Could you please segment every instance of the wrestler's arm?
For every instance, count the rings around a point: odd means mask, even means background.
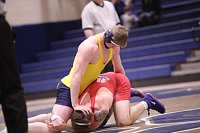
[[[82,23],[82,27],[84,34],[86,37],[87,38],[93,35],[94,35],[93,26],[94,28],[94,20],[95,20],[94,16],[94,12],[87,7],[89,6],[87,6],[82,10],[81,17]]]
[[[114,72],[118,73],[122,73],[125,74],[125,71],[123,66],[122,63],[120,55],[120,47],[114,47],[113,50],[112,62],[113,66]]]
[[[71,91],[70,89],[71,94],[71,98],[72,106],[75,107],[78,103],[78,98],[80,90],[80,86],[81,80],[82,79],[88,65],[91,61],[93,56],[90,55],[94,55],[96,54],[95,51],[95,47],[91,46],[93,45],[84,44],[82,46],[81,44],[76,55],[75,60],[76,64],[74,70],[74,74],[72,75],[71,86]]]

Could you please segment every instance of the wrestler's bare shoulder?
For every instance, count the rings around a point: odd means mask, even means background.
[[[85,49],[90,50],[96,52],[98,51],[98,45],[97,38],[94,36],[92,36],[90,37],[85,40],[79,45],[79,49]]]

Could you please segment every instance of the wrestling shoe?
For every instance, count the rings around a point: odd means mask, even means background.
[[[134,88],[131,88],[131,97],[137,97],[144,98],[144,93]]]
[[[144,100],[148,105],[148,115],[150,115],[150,109],[158,111],[160,113],[165,113],[165,106],[156,98],[152,95],[152,94],[148,93],[144,95]]]

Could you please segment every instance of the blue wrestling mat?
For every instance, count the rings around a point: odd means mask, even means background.
[[[172,113],[168,113],[161,115],[149,117],[144,119],[138,123],[134,124],[132,125],[134,126],[122,127],[123,128],[116,127],[113,125],[108,125],[103,129],[95,132],[100,133],[170,133],[175,132],[182,131],[195,128],[200,128],[200,108],[197,109],[194,109],[185,111],[181,111]]]
[[[160,115],[161,114],[154,116],[147,117],[141,120],[137,121],[133,125],[125,127],[116,127],[113,120],[110,125],[109,123],[102,129],[95,131],[95,133],[184,133],[188,132],[193,133],[200,133],[200,108],[199,104],[196,105],[199,105],[194,107],[196,108],[180,108],[179,111],[167,113]],[[175,107],[180,106],[181,106],[185,104],[189,104],[187,103],[188,100],[192,101],[189,103],[198,103],[200,100],[200,89],[196,88],[186,88],[178,89],[174,89],[154,91],[151,91],[152,94],[161,100],[166,99],[178,98],[184,96],[189,96],[184,100],[187,102],[182,101],[177,101],[175,100],[171,102],[173,103],[169,103],[168,107],[169,107],[175,103],[172,102],[176,102],[180,103]],[[34,104],[35,105],[33,106],[38,106],[38,109],[30,110],[29,109],[28,115],[29,117],[37,115],[43,113],[47,113],[51,112],[52,108],[49,104],[43,104],[39,101],[38,105]],[[142,100],[142,99],[137,98],[133,97],[130,102],[138,102]],[[0,123],[3,124],[3,118],[1,115],[0,119]],[[190,96],[190,99],[186,99],[189,98]],[[41,106],[42,108],[39,107]]]
[[[195,129],[199,130],[193,132],[198,133],[200,132],[200,108],[196,107],[198,108],[169,113],[167,113],[160,115],[149,117],[146,118],[136,123],[131,126],[121,128],[114,125],[108,125],[103,129],[95,132],[99,133],[166,133],[179,132],[184,133],[184,131],[187,131],[192,132],[189,130]],[[160,99],[171,98],[179,97],[182,96],[186,96],[199,95],[200,93],[200,89],[184,88],[180,89],[174,89],[154,91],[152,92],[151,93]],[[139,98],[132,98],[132,102],[138,102],[142,100]],[[181,102],[180,100],[180,104],[185,104],[187,103]],[[197,98],[194,102],[199,102]]]

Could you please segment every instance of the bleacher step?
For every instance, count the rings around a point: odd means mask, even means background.
[[[24,92],[28,94],[29,93],[36,93],[41,92],[39,93],[46,92],[50,91],[55,90],[56,86],[57,86],[58,82],[60,79],[52,79],[50,80],[46,80],[34,82],[27,83],[23,83],[22,85],[24,89]]]
[[[135,58],[133,57],[128,59],[122,60],[123,65],[126,70],[132,69],[143,68],[150,66],[156,65],[167,64],[172,64],[181,63],[185,61],[186,57],[187,57],[185,52],[184,51],[180,51],[178,52],[166,53],[155,55],[146,56],[142,57]],[[67,73],[69,72],[70,68],[62,67],[58,67],[56,65],[54,69],[49,69],[45,70],[45,68],[40,70],[31,72],[23,73],[19,76],[21,76],[21,80],[24,82],[38,81],[48,79],[62,77]]]
[[[179,6],[188,5],[192,3],[199,2],[200,2],[199,0],[182,0],[178,2],[174,2],[169,4],[170,3],[166,4],[162,4],[164,5],[161,7],[165,8],[169,8],[176,7],[178,5]]]
[[[192,38],[192,33],[191,33],[192,31],[191,26],[190,28],[178,30],[176,31],[172,31],[163,33],[159,33],[143,36],[141,36],[134,38],[134,36],[130,36],[130,40],[129,38],[128,43],[129,44],[128,47],[142,46],[151,44],[156,43],[160,43],[168,41],[182,40],[183,38],[186,39]],[[73,44],[70,43],[74,43],[76,42],[71,42],[65,41],[63,42],[55,43],[52,45],[52,49],[61,49],[69,47],[69,46]],[[73,47],[77,45],[79,44],[74,45]]]
[[[176,84],[184,82],[190,82],[199,81],[200,77],[200,73],[194,73],[196,74],[187,75],[183,75],[169,76],[159,77],[148,79],[136,80],[132,80],[131,82],[134,88],[135,87],[146,87],[153,86],[157,85],[158,86],[170,84],[174,83]]]
[[[148,66],[148,67],[133,69],[126,70],[127,75],[130,81],[131,80],[136,80],[145,79],[159,77],[169,76],[171,72],[171,66],[167,64],[163,64],[165,65]]]
[[[190,75],[199,73],[200,75],[200,68],[196,68],[196,69],[182,70],[180,70],[172,72],[172,74],[170,75],[175,76],[186,75]]]
[[[196,24],[200,19],[200,17],[196,17],[198,18],[186,19],[180,20],[172,22],[157,24],[158,25],[153,25],[145,27],[138,28],[134,29],[131,29],[129,33],[129,36],[133,36],[133,37],[149,35],[149,33],[153,34],[158,33],[168,32],[182,29],[189,28]]]
[[[171,71],[171,66],[169,65],[154,65],[156,66],[151,66],[143,68],[131,69],[126,70],[128,78],[131,80],[141,79],[145,79],[165,76],[169,76]],[[42,80],[33,82],[23,83],[22,85],[25,89],[25,93],[33,93],[38,92],[51,91],[55,88],[57,84],[60,79],[56,78],[52,78],[54,79]]]
[[[187,47],[191,47],[195,48],[199,46],[198,45],[194,45],[192,39],[184,39],[186,40],[171,41],[164,43],[152,44],[148,46],[148,45],[139,46],[131,47],[131,43],[127,48],[121,50],[122,58],[127,58],[126,54],[130,53],[129,56],[134,57],[140,56],[144,56],[147,55],[146,52],[148,53],[147,50],[150,49],[157,48],[159,50],[158,48],[162,48],[166,47],[168,49],[163,49],[162,51],[171,52],[174,50],[172,48],[171,51],[169,47],[181,45],[182,43],[183,47],[176,47],[176,49],[183,49]],[[64,62],[72,61],[73,58],[76,53],[76,48],[70,50],[70,51],[66,48],[65,48],[61,50],[60,49],[58,50],[48,52],[43,52],[43,54],[38,54],[38,59],[42,62],[49,60],[55,60],[59,58],[63,58],[68,57],[69,59],[66,61]],[[158,53],[157,51],[152,51],[151,54]],[[70,58],[68,53],[68,52],[71,53]],[[191,44],[191,46],[186,46],[189,44]],[[56,64],[54,63],[52,62],[52,64]],[[161,51],[159,52],[163,53]]]
[[[199,50],[194,50],[194,56],[196,57],[200,57],[200,50],[198,49]],[[200,45],[200,44],[196,44],[199,45]]]
[[[184,71],[189,70],[193,70],[199,68],[200,68],[200,62],[196,62],[192,63],[188,63],[180,64],[178,68],[180,68],[178,69]]]
[[[166,53],[169,53],[181,51],[187,51],[196,48],[200,48],[200,45],[197,45],[192,42],[192,39],[187,39],[185,40],[177,41],[164,43],[162,44],[156,44],[148,46],[143,46],[139,47],[123,49],[121,52],[121,56],[122,60],[125,60],[129,58],[134,58],[138,60],[140,60],[137,58],[145,58],[145,56],[153,56]],[[57,59],[44,61],[28,64],[22,64],[23,72],[32,72],[38,70],[54,69],[62,67],[69,67],[72,65],[73,57],[68,57],[68,60],[64,58]],[[56,55],[52,55],[52,57],[56,57]]]
[[[192,53],[190,58],[189,56],[187,59],[187,62],[200,62],[200,49],[196,49],[191,52]],[[200,44],[195,44],[198,45]]]
[[[52,60],[48,60],[39,62],[28,63],[26,64],[22,64],[21,69],[22,67],[22,73],[31,72],[41,70],[53,69],[61,67],[63,68],[67,67],[71,67],[72,66],[73,58],[69,57],[64,57],[66,58],[61,58]]]
[[[198,0],[183,0],[175,1],[173,0],[173,2],[169,2],[163,1],[161,3],[162,14],[171,13],[178,12],[176,11],[181,11],[189,9],[198,8],[200,4],[200,1]],[[133,11],[134,11],[135,14],[140,14],[142,11],[142,4],[140,0],[139,2],[135,2]]]
[[[186,19],[194,18],[195,17],[199,17],[200,12],[200,8],[195,8],[193,9],[187,10],[174,13],[163,14],[161,18],[161,23],[163,23],[175,21]]]
[[[187,57],[187,62],[195,62],[200,61],[200,57],[189,57],[188,59]]]

